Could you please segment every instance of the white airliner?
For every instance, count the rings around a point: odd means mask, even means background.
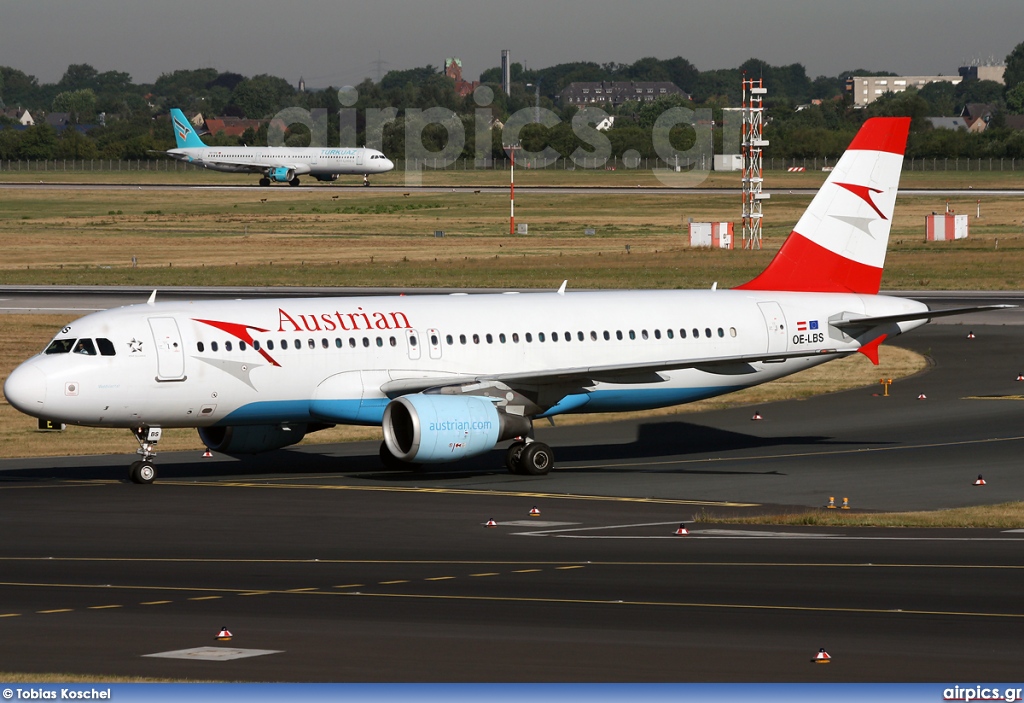
[[[368,148],[227,147],[212,147],[205,144],[179,109],[173,108],[171,114],[177,147],[164,153],[176,159],[218,171],[242,173],[261,173],[260,186],[268,186],[272,182],[286,182],[294,186],[300,185],[299,176],[310,175],[320,181],[335,181],[340,174],[362,174],[365,186],[369,184],[369,175],[383,173],[394,169],[394,164],[382,152]]]
[[[533,420],[565,413],[633,410],[680,404],[753,386],[861,351],[876,363],[882,341],[924,324],[930,318],[994,306],[931,311],[921,302],[878,294],[909,124],[906,118],[876,118],[866,122],[767,269],[750,282],[730,290],[566,292],[564,283],[558,292],[172,302],[140,304],[91,314],[62,328],[44,351],[20,365],[4,383],[7,400],[25,414],[67,423],[131,429],[141,446],[129,476],[141,484],[155,479],[154,447],[164,427],[195,427],[210,450],[232,454],[261,452],[295,444],[306,434],[336,424],[383,425],[381,457],[386,465],[446,462],[491,451],[500,442],[513,439],[505,460],[512,473],[545,474],[554,466],[552,448],[531,438]]]

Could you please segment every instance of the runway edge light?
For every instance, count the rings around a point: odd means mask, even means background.
[[[485,525],[487,527],[496,527],[497,525],[496,521],[492,518],[487,521]]]
[[[967,335],[967,339],[975,339],[975,334],[972,332],[974,331],[969,331]]]
[[[835,505],[835,500],[834,496],[830,496],[828,502],[825,508],[834,509],[838,506]]]
[[[679,535],[681,536],[690,534],[683,523],[680,523],[679,527],[674,533],[675,535]]]
[[[763,418],[761,414],[757,411],[755,411],[751,419],[751,420],[755,421],[759,420],[763,420]]]
[[[229,641],[233,636],[231,632],[224,625],[221,629],[215,639],[219,641]]]
[[[972,485],[977,486],[982,486],[986,485],[986,481],[983,478],[981,474],[979,474],[977,478]]]
[[[529,515],[532,517],[536,517],[540,516],[541,513],[539,509],[535,506],[529,511]]]
[[[826,664],[830,663],[831,658],[824,648],[820,648],[818,652],[812,661],[813,662],[819,664]]]

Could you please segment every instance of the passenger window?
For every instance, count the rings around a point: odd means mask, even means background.
[[[203,353],[205,348],[203,342],[197,342],[197,351]]]
[[[655,339],[661,339],[661,333],[659,329],[655,329],[657,330],[654,330],[654,335]]]
[[[393,336],[389,337],[389,343],[391,347],[393,347],[397,346],[397,342],[396,337]],[[436,336],[431,339],[435,340],[434,342],[436,345]]]
[[[379,347],[383,347],[383,339],[380,337],[376,337],[376,346]]]
[[[343,346],[343,340],[340,338],[335,338],[335,344],[336,348],[341,349]]]
[[[632,341],[636,339],[636,334],[634,330],[629,330],[629,337]]]
[[[60,339],[58,340],[53,340],[43,353],[48,354],[58,354],[69,353],[74,346],[76,339]]]
[[[310,338],[308,338],[307,343],[308,348],[311,349],[315,349],[315,343],[314,339]]]
[[[224,347],[226,352],[231,352],[232,350],[232,343],[229,339],[228,341],[225,341]]]
[[[687,338],[687,331],[683,328],[682,327],[679,331],[679,335],[681,339],[683,339]]]
[[[480,338],[478,334],[474,333],[472,336],[473,343],[475,344],[479,344],[480,342]]]
[[[297,351],[301,349],[301,342],[299,339],[295,339],[294,342],[294,347]]]
[[[584,341],[584,334],[582,331],[578,331],[577,334],[578,341]]]
[[[449,346],[453,345],[453,336],[449,334],[445,337],[446,342]]]
[[[559,341],[559,336],[558,332],[552,332],[551,335],[551,339],[554,343],[555,342]]]
[[[240,341],[239,344],[239,348],[241,351],[245,351],[247,347],[246,343],[244,341]]]
[[[466,334],[460,334],[459,337],[460,343],[464,345],[467,343],[467,339],[465,335]]]
[[[116,355],[114,344],[109,339],[103,338],[97,338],[96,341],[97,345],[102,356],[112,356]],[[199,351],[202,351],[201,342]]]
[[[735,327],[730,327],[730,336],[735,338],[737,335],[737,331]]]
[[[719,327],[717,330],[718,337],[722,338],[723,337],[724,337],[724,329]]]
[[[667,338],[669,339],[673,339],[674,337],[674,333],[672,329],[671,328],[666,331]]]
[[[525,340],[528,344],[532,342],[532,334],[528,332],[526,333],[525,334]]]
[[[705,335],[707,338],[711,338],[712,334],[711,329],[709,328],[705,328]]]
[[[609,331],[605,330],[604,332],[603,330],[603,337],[605,341],[609,341],[610,339],[610,335]]]
[[[488,333],[487,335],[486,333],[485,339],[488,344],[492,344],[493,342],[493,338],[492,334]]]
[[[623,340],[623,335],[621,330],[617,330],[616,333],[616,339],[620,341]]]
[[[418,341],[416,336],[414,335],[413,335],[409,337],[410,346],[415,347],[418,345]]]
[[[273,340],[268,339],[266,343],[268,350],[274,350],[274,344]]]
[[[699,331],[696,327],[692,329],[692,334],[695,339],[700,337]]]
[[[352,348],[356,348],[357,344],[355,338],[350,338],[349,341],[349,347]]]
[[[506,342],[506,335],[503,333],[499,333],[499,339],[500,343],[505,344]]]
[[[260,348],[260,344],[259,340],[253,340],[253,348],[258,351]]]
[[[368,337],[363,337],[362,339],[362,343],[364,348],[368,348],[370,345],[370,341]],[[415,346],[414,343],[413,346]]]
[[[513,333],[512,335],[512,339],[513,343],[518,343],[519,341],[519,337],[518,333]]]
[[[438,346],[439,342],[439,337],[435,334],[431,334],[430,341],[431,345],[434,346]],[[392,346],[394,346],[394,343],[392,343]]]
[[[591,330],[593,331],[590,332],[590,337],[592,341],[597,341],[598,337],[596,331]]]
[[[543,332],[539,332],[541,333],[538,333],[538,341],[540,342],[544,342],[545,340],[545,335]]]
[[[218,351],[218,344],[216,341],[212,341],[214,342],[211,342],[211,349],[214,353]]]
[[[647,330],[646,331],[645,329],[641,331],[641,335],[643,340],[647,340],[649,337]]]
[[[327,349],[329,348],[329,340],[326,338],[322,338],[321,343],[322,348]]]

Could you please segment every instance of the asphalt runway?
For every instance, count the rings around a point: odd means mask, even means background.
[[[1019,678],[1024,604],[1020,598],[1024,531],[729,526],[714,519],[825,505],[830,495],[858,510],[934,509],[1024,500],[1024,440],[1023,325],[978,324],[993,313],[961,324],[932,324],[900,338],[901,344],[929,355],[935,364],[923,374],[894,383],[887,398],[875,387],[759,407],[763,421],[752,421],[750,408],[587,426],[540,428],[537,436],[555,447],[557,469],[548,477],[511,476],[500,469],[501,451],[426,472],[380,472],[374,442],[276,451],[245,462],[193,453],[160,455],[157,484],[139,487],[125,482],[132,441],[121,456],[0,461],[0,659],[5,670],[250,681],[1007,681]],[[273,652],[229,661],[157,658],[148,655],[196,647]],[[821,647],[834,658],[827,667],[810,663]],[[213,639],[224,625],[235,635],[228,643]],[[690,534],[673,534],[684,521]],[[983,473],[987,486],[971,485]]]

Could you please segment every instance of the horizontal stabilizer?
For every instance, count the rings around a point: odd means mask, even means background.
[[[976,306],[944,309],[884,316],[857,318],[828,323],[832,326],[843,331],[853,329],[867,329],[881,325],[886,324],[958,315],[976,312],[1012,308],[1016,308],[1016,305],[1003,304],[999,305]]]

